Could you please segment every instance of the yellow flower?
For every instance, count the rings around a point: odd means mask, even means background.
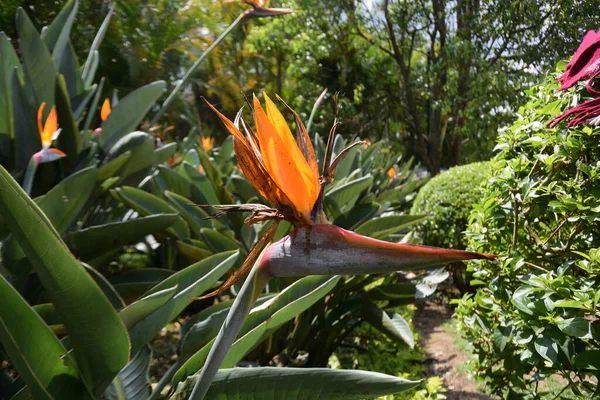
[[[387,171],[387,175],[391,178],[394,178],[395,177],[397,173],[395,169],[395,168],[391,167],[393,168],[391,168]]]
[[[51,148],[52,142],[57,139],[61,131],[58,127],[58,120],[55,106],[52,107],[46,119],[45,123],[42,123],[44,109],[47,103],[43,102],[40,106],[37,113],[37,119],[38,133],[39,133],[42,146],[41,150],[33,155],[34,160],[38,163],[50,162],[65,156],[65,153],[57,149]]]
[[[300,146],[295,140],[283,116],[269,97],[265,94],[265,112],[258,99],[254,96],[255,131],[250,130],[243,134],[234,123],[217,111],[213,106],[208,104],[219,116],[234,139],[234,148],[241,170],[253,185],[285,218],[296,226],[313,224],[312,211],[320,191],[318,168],[313,146],[302,123],[294,112],[300,133]]]
[[[201,137],[202,146],[205,152],[206,151],[207,152],[211,150],[214,146],[214,138],[208,137]]]

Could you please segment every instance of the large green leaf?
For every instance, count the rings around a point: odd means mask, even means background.
[[[365,320],[388,337],[398,343],[405,343],[409,345],[409,347],[413,348],[415,343],[413,334],[406,320],[396,313],[394,313],[391,317],[383,310],[378,307],[375,303],[368,299],[364,299],[361,309],[361,315]]]
[[[48,49],[35,28],[33,24],[23,9],[19,8],[17,11],[16,23],[19,36],[20,52],[22,57],[24,70],[27,77],[27,82],[32,85],[35,102],[33,106],[37,108],[42,102],[46,102],[46,106],[43,117],[47,116],[51,108],[56,103],[54,102],[56,70],[52,58]]]
[[[203,195],[206,199],[207,203],[204,204],[221,204],[221,203],[210,180],[204,175],[200,173],[196,167],[186,161],[183,161],[181,169],[182,173],[199,188]]]
[[[108,400],[145,400],[149,397],[151,390],[149,382],[149,371],[152,358],[152,351],[148,345],[141,348],[126,366],[122,369],[104,394],[104,398]]]
[[[121,368],[127,363],[130,345],[126,329],[112,305],[82,266],[70,253],[57,232],[43,213],[19,186],[5,169],[0,166],[0,213],[4,216],[8,226],[29,259],[68,332],[81,378],[97,393],[102,393]]]
[[[110,22],[116,3],[112,3],[105,18],[97,32],[93,42],[90,48],[86,62],[84,65],[82,74],[82,78],[86,83],[86,87],[92,81],[95,75],[98,62],[98,50],[109,27]]]
[[[353,207],[357,200],[359,195],[364,191],[369,189],[373,182],[373,178],[370,174],[363,177],[351,181],[336,187],[327,192],[325,200],[329,210],[332,210],[336,217],[340,213]]]
[[[118,175],[122,181],[127,178],[136,179],[134,184],[137,184],[141,179],[146,177],[148,171],[154,164],[154,138],[144,132],[136,131],[127,134],[118,140],[110,150],[106,158],[107,162],[117,159],[123,154],[131,151],[131,156],[118,171]],[[100,137],[105,133],[102,131],[99,135]]]
[[[169,190],[187,198],[198,204],[208,204],[207,200],[199,188],[194,185],[191,181],[171,168],[164,166],[158,166],[158,173],[154,178],[161,192]]]
[[[58,118],[58,122],[61,129],[61,133],[57,140],[57,147],[67,155],[61,161],[66,167],[67,171],[72,171],[76,166],[80,145],[80,135],[78,127],[73,114],[67,86],[63,75],[58,75],[56,82],[56,109]]]
[[[364,223],[357,228],[355,232],[360,234],[378,239],[384,239],[427,218],[427,216],[415,215],[391,215],[388,216],[372,219]]]
[[[139,301],[158,292],[172,287],[176,288],[175,294],[164,304],[130,329],[130,334],[133,353],[146,343],[168,323],[181,313],[185,307],[191,303],[195,297],[198,297],[213,286],[234,264],[238,257],[238,252],[228,252],[215,255],[190,266],[169,277],[153,288]],[[121,312],[127,314],[129,306]]]
[[[320,368],[283,368],[264,367],[260,368],[238,368],[219,370],[205,398],[213,400],[227,400],[236,399],[253,400],[282,399],[291,400],[300,399],[323,400],[337,400],[370,399],[411,389],[417,386],[420,382],[407,380],[392,376],[374,372],[355,370],[343,370]],[[177,387],[173,400],[188,400],[195,382],[194,376]]]
[[[71,233],[65,237],[65,241],[73,253],[84,260],[94,258],[107,251],[127,245],[134,244],[147,235],[162,231],[170,227],[177,219],[177,214],[154,214],[146,217],[94,226]]]
[[[91,195],[96,182],[97,170],[94,166],[77,172],[62,181],[43,196],[35,199],[36,203],[45,214],[57,231],[62,234],[70,227],[77,218],[81,210]]]
[[[36,112],[32,108],[26,96],[26,91],[19,77],[19,70],[15,67],[12,76],[12,98],[15,133],[13,149],[15,153],[14,155],[16,167],[24,171],[27,166],[32,155],[41,149],[41,142],[36,123]]]
[[[165,190],[164,195],[171,204],[179,211],[181,215],[187,222],[195,238],[202,238],[201,229],[204,228],[209,228],[212,226],[209,214],[205,212],[202,208],[188,199],[175,193]]]
[[[0,275],[0,330],[0,339],[13,364],[27,385],[29,391],[38,399],[90,398],[78,377],[74,363],[70,356],[57,338],[41,318],[26,302],[8,282]]]
[[[84,91],[83,82],[80,76],[80,71],[76,53],[72,44],[69,40],[61,58],[61,62],[58,68],[58,72],[64,76],[65,81],[70,98],[71,96],[73,107],[73,113],[77,121],[83,114],[84,109],[87,105],[95,93],[95,87],[91,87]]]
[[[12,95],[13,73],[16,67],[22,80],[23,74],[18,57],[13,47],[4,32],[0,32],[0,135],[8,135],[9,138],[15,138],[15,126],[13,114]],[[1,148],[0,155],[9,149],[7,148]]]
[[[310,276],[301,279],[289,286],[277,296],[252,310],[244,322],[239,334],[239,338],[235,341],[221,365],[224,368],[235,365],[242,358],[253,348],[260,343],[283,324],[300,314],[328,293],[339,282],[340,276],[329,277],[315,276]],[[206,340],[205,335],[202,331],[190,332],[184,337],[187,342],[185,348],[186,353],[181,353],[182,357],[190,356],[191,351],[196,351],[177,372],[172,380],[174,384],[180,382],[188,376],[197,372],[202,366],[215,339],[200,349],[196,346]],[[202,335],[202,340],[196,340],[195,335]]]
[[[164,81],[157,81],[142,87],[136,90],[120,100],[118,104],[113,107],[110,114],[106,120],[102,125],[102,133],[98,136],[98,142],[102,149],[106,152],[123,136],[135,130],[151,107],[161,95],[166,85]]]
[[[139,189],[131,187],[122,187],[114,190],[120,200],[121,200],[143,216],[154,214],[172,214],[177,212],[166,201],[154,195]],[[190,237],[189,228],[184,220],[179,216],[177,220],[167,231],[180,239],[186,239]]]
[[[52,53],[52,57],[54,60],[57,68],[60,64],[64,50],[67,45],[72,26],[77,12],[78,4],[78,0],[69,0],[64,6],[48,28],[44,33],[44,41],[47,47]]]
[[[173,271],[162,268],[142,268],[140,269],[128,270],[111,278],[111,284],[120,295],[127,300],[136,299],[140,296],[159,283],[173,274]]]

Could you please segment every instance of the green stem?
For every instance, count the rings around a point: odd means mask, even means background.
[[[204,60],[211,51],[241,22],[242,22],[246,14],[242,12],[236,19],[210,46],[195,62],[187,71],[183,77],[164,102],[158,112],[154,116],[150,123],[151,126],[155,124],[165,111],[168,105],[172,102],[176,95],[182,88],[192,74]]]
[[[152,392],[148,400],[155,400],[159,398],[162,391],[166,385],[170,382],[172,378],[180,367],[181,367],[181,363],[178,361],[172,365],[159,381],[152,391]]]
[[[31,157],[26,170],[25,175],[22,186],[24,191],[29,195],[31,194],[32,187],[35,174],[37,170],[38,164],[35,160],[34,157]]]
[[[315,102],[311,111],[308,122],[306,127],[307,133],[310,133],[310,131],[313,121],[315,115],[317,110],[325,96],[326,92],[327,93],[328,89],[324,89],[319,96]]]
[[[212,381],[238,334],[246,318],[259,296],[271,277],[267,270],[259,268],[261,263],[257,262],[248,276],[237,296],[216,338],[190,396],[189,400],[202,400],[206,395]]]

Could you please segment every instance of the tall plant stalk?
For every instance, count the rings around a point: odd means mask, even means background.
[[[177,94],[187,82],[191,75],[199,66],[211,52],[215,48],[221,43],[226,36],[245,19],[247,13],[243,12],[236,19],[210,46],[194,63],[188,70],[163,103],[161,107],[151,120],[150,125],[154,125],[165,111],[168,106],[173,100]]]

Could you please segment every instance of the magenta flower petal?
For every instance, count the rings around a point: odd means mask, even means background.
[[[590,80],[600,73],[600,31],[588,31],[573,57],[567,65],[564,73],[557,79],[561,85],[560,90],[565,90],[572,87],[578,82],[584,80]],[[600,93],[592,89],[588,82],[587,88],[591,93],[600,94]]]
[[[568,110],[565,112],[555,117],[548,122],[548,126],[552,128],[570,116],[575,116],[572,120],[568,122],[566,127],[568,128],[582,125],[600,115],[600,98],[594,98]]]

